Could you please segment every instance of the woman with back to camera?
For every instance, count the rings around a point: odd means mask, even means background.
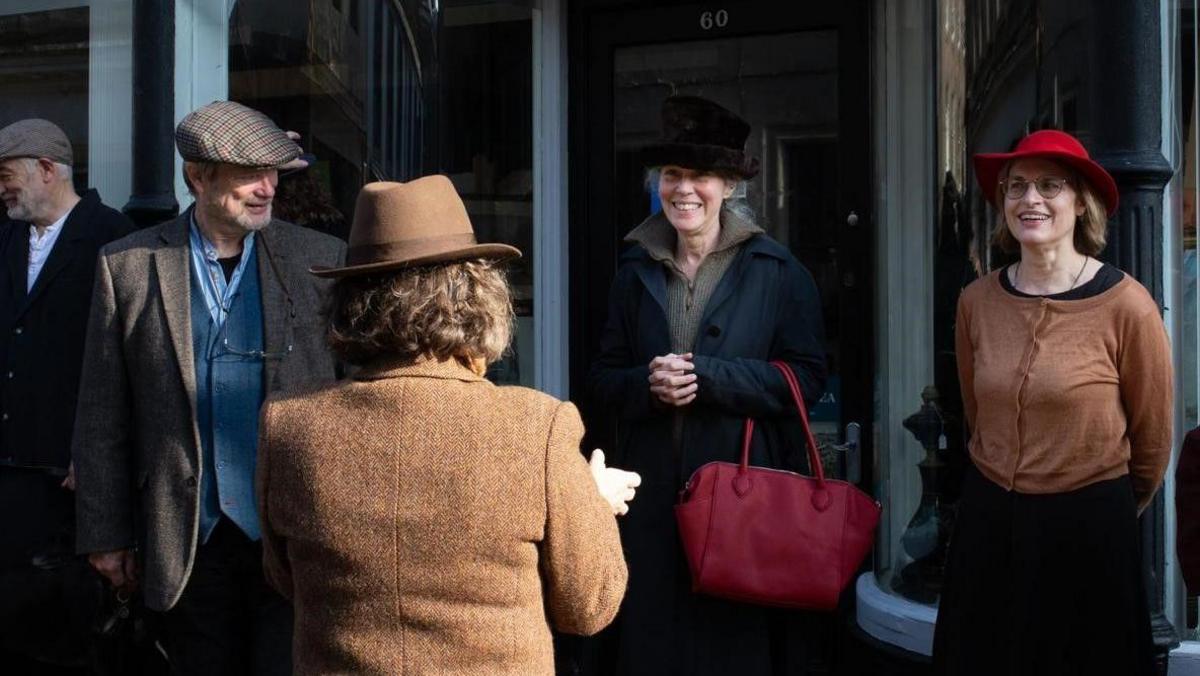
[[[329,341],[336,353],[361,368],[351,378],[325,388],[270,401],[263,408],[258,461],[258,492],[267,580],[295,605],[294,665],[297,674],[343,673],[553,674],[551,627],[567,633],[592,634],[611,622],[625,589],[626,573],[614,517],[633,496],[636,475],[608,468],[594,455],[591,471],[579,451],[583,429],[575,406],[527,388],[495,386],[484,378],[485,368],[507,349],[513,320],[509,289],[499,262],[520,254],[503,244],[477,244],[464,206],[447,177],[434,175],[407,183],[372,183],[361,189],[344,268],[312,271],[336,279]]]
[[[968,675],[1154,674],[1150,622],[1141,566],[1137,518],[1158,489],[1170,456],[1173,393],[1170,349],[1158,305],[1137,281],[1096,258],[1105,245],[1107,217],[1115,212],[1119,196],[1114,181],[1072,135],[1046,129],[1027,135],[1011,153],[975,155],[978,184],[1001,213],[992,243],[1021,257],[1017,262],[972,283],[960,297],[956,329],[956,349],[972,460],[963,487],[934,641],[935,674]]]
[[[589,380],[590,395],[619,418],[617,458],[644,478],[637,506],[621,525],[631,584],[614,633],[618,674],[802,674],[813,639],[808,614],[726,601],[693,593],[672,510],[681,488],[694,470],[712,460],[735,461],[739,453],[744,421],[749,415],[758,419],[751,456],[752,465],[796,468],[785,448],[804,449],[797,434],[788,445],[784,438],[797,418],[787,384],[770,360],[787,362],[799,379],[806,401],[814,403],[824,387],[825,371],[821,307],[813,279],[789,251],[729,205],[739,183],[757,175],[757,162],[743,152],[750,125],[729,110],[699,97],[675,96],[663,103],[663,140],[642,152],[663,207],[625,237],[634,246],[624,254],[613,284],[606,325]]]

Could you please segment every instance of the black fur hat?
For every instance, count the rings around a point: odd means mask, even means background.
[[[747,156],[744,150],[746,140],[750,132],[750,125],[736,114],[713,102],[700,97],[679,95],[667,98],[662,105],[662,139],[641,151],[643,164],[648,167],[657,167],[670,164],[697,170],[713,170],[732,173],[749,180],[758,174],[759,160]]]

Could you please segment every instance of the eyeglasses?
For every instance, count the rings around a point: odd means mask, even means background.
[[[227,331],[230,322],[226,321],[221,324],[216,339],[212,345],[210,360],[223,362],[253,360],[281,360],[287,357],[293,350],[293,340],[292,319],[294,315],[290,298],[287,298],[288,307],[285,313],[285,345],[283,349],[278,351],[273,351],[254,349],[242,349],[231,344]],[[240,294],[235,293],[235,298]]]
[[[287,307],[284,314],[285,346],[283,350],[273,351],[254,349],[241,349],[231,344],[227,333],[228,321],[222,322],[217,335],[209,351],[210,361],[281,360],[287,357],[293,350],[294,341],[293,324],[296,315],[293,300],[272,254],[266,242],[266,238],[259,238],[259,242],[266,255],[274,277],[282,290]],[[222,306],[221,310],[227,318],[230,308]],[[214,274],[210,266],[208,270],[211,279]],[[234,293],[234,298],[240,295],[239,291]],[[214,289],[217,285],[214,278]]]
[[[1027,193],[1028,189],[1031,184],[1035,187],[1039,195],[1046,199],[1052,199],[1059,195],[1065,185],[1069,183],[1069,179],[1054,177],[1042,177],[1033,182],[1021,178],[1005,179],[1000,182],[1003,191],[1007,199],[1017,200],[1023,198]]]

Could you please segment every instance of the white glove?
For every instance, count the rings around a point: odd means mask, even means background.
[[[589,464],[592,474],[600,493],[610,505],[615,515],[622,515],[628,512],[628,502],[634,498],[636,487],[640,485],[641,479],[637,473],[606,467],[604,451],[596,448],[590,457]]]

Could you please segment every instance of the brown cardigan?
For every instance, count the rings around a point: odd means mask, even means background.
[[[972,433],[969,446],[972,459],[984,476],[1007,489],[1028,493],[1064,492],[1130,473],[1139,509],[1146,507],[1160,483],[1170,456],[1173,387],[1170,348],[1158,306],[1142,286],[1128,276],[1113,287],[1091,298],[1067,301],[1017,297],[1002,288],[997,271],[971,284],[960,297],[956,330],[956,351],[966,417]]]
[[[334,386],[266,404],[262,416],[257,478],[266,575],[273,586],[295,603],[294,665],[296,674],[351,673],[553,674],[550,627],[569,633],[592,634],[611,622],[623,597],[627,574],[614,516],[595,486],[579,447],[583,429],[576,407],[530,389],[495,386],[455,362],[426,361],[411,366],[369,368]]]

